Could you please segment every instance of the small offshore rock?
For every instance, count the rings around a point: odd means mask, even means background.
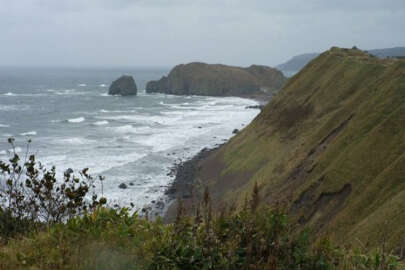
[[[239,131],[239,129],[234,129],[232,133],[235,134],[237,134]]]
[[[110,86],[108,94],[111,95],[120,95],[124,96],[135,95],[137,94],[137,87],[134,79],[132,76],[124,75],[112,82],[111,86]]]
[[[125,183],[121,183],[119,186],[119,188],[123,189],[127,189],[128,188],[126,184]]]

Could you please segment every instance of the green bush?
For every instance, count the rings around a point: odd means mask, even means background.
[[[54,166],[50,169],[45,168],[42,164],[37,162],[34,155],[29,155],[29,141],[26,154],[23,161],[15,150],[14,139],[10,137],[9,142],[13,150],[12,157],[7,161],[0,161],[0,237],[7,239],[9,237],[24,232],[30,231],[40,226],[47,226],[59,223],[64,222],[78,215],[82,215],[88,211],[92,211],[98,206],[106,203],[106,198],[102,197],[100,199],[94,191],[96,179],[89,175],[87,168],[78,173],[80,177],[76,177],[71,170],[65,172],[63,178],[58,180],[56,177],[56,170]],[[99,176],[98,180],[102,181],[103,177]],[[88,198],[90,194],[92,198]]]
[[[289,221],[285,212],[278,208],[274,209],[259,206],[260,196],[258,185],[255,186],[250,200],[246,199],[245,205],[241,211],[222,210],[217,216],[212,210],[211,201],[208,190],[204,191],[203,201],[197,206],[193,215],[184,215],[184,210],[180,201],[175,224],[163,224],[159,218],[153,221],[140,217],[136,212],[131,215],[128,209],[111,209],[104,207],[106,199],[93,196],[90,200],[86,200],[85,196],[91,187],[92,180],[86,170],[82,170],[83,182],[65,172],[64,183],[58,183],[55,178],[55,169],[48,171],[40,165],[38,170],[33,155],[21,166],[16,154],[8,163],[0,163],[1,175],[6,184],[1,194],[10,202],[0,210],[0,236],[9,240],[0,245],[0,269],[146,269],[151,270],[174,269],[261,269],[284,270],[395,270],[404,269],[398,258],[384,249],[374,250],[370,253],[363,251],[337,248],[328,239],[314,240],[308,230],[298,230]],[[25,178],[20,178],[24,172]]]

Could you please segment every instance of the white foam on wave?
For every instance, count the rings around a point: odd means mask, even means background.
[[[182,119],[183,118],[179,115],[180,116],[174,115],[166,115],[164,114],[160,115],[138,114],[129,115],[131,114],[124,114],[126,115],[106,116],[101,116],[97,118],[114,121],[129,122],[130,122],[148,125],[171,125]]]
[[[30,106],[28,105],[0,105],[0,111],[16,111],[29,110],[30,108]]]
[[[30,131],[28,132],[20,133],[21,136],[33,136],[37,135],[37,132],[35,131]]]
[[[5,128],[10,127],[10,125],[0,124],[0,128]]]
[[[78,84],[79,87],[84,87],[88,85],[84,83],[83,83]]]
[[[85,92],[81,92],[76,90],[78,89],[49,89],[46,91],[56,95],[63,95],[61,96],[70,95],[83,95],[87,93]]]
[[[68,119],[67,122],[72,123],[80,123],[85,121],[85,118],[83,117],[80,117],[76,118]]]
[[[145,134],[145,132],[147,132],[151,130],[152,129],[148,126],[139,127],[135,127],[132,125],[126,125],[122,126],[116,127],[111,127],[108,129],[116,133],[125,134]]]
[[[138,111],[136,110],[108,110],[103,109],[99,110],[99,112],[104,113],[134,113]],[[142,107],[138,107],[137,109],[142,109]],[[106,117],[102,116],[104,117],[98,117],[103,119]],[[117,120],[115,119],[109,119],[112,120]]]
[[[0,151],[0,154],[5,155],[15,154],[14,153],[14,152],[16,153],[20,153],[22,152],[22,148],[20,147],[15,147],[13,150],[13,148],[6,150],[4,150]]]
[[[98,126],[107,125],[109,122],[105,120],[101,121],[97,121],[93,123],[93,125]]]
[[[102,88],[106,87],[106,84],[100,84],[99,87],[104,87]]]
[[[140,154],[135,152],[127,153],[123,153],[119,155],[115,155],[99,154],[96,159],[93,152],[89,151],[84,152],[77,152],[77,154],[61,155],[57,155],[49,156],[42,158],[43,162],[46,166],[55,166],[58,173],[62,175],[64,170],[66,170],[68,166],[75,171],[80,170],[84,168],[90,168],[89,173],[92,175],[98,174],[102,174],[103,172],[116,167],[125,165],[130,162],[133,162],[145,156],[145,154]],[[109,191],[105,190],[107,197],[108,199],[108,192]],[[65,161],[69,160],[68,163]]]
[[[90,140],[82,137],[71,137],[73,138],[68,138],[58,139],[54,140],[54,143],[59,144],[66,145],[64,144],[73,145],[86,145],[91,144],[96,142],[94,140]]]
[[[2,96],[11,97],[39,97],[46,96],[46,94],[42,93],[18,93],[8,92],[4,94],[2,94]],[[37,91],[39,91],[38,89]]]
[[[100,96],[107,97],[112,96],[107,93],[103,93],[101,94],[100,95]]]

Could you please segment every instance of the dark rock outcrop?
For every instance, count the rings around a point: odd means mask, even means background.
[[[127,189],[128,187],[125,183],[121,183],[119,186],[120,189]]]
[[[157,81],[150,81],[145,88],[148,93],[156,92],[179,95],[194,95],[217,96],[245,96],[271,93],[281,88],[284,84],[286,79],[280,71],[276,69],[264,66],[253,65],[247,68],[236,67],[216,64],[214,65],[195,62],[197,63],[182,64],[175,67],[170,71],[169,75],[163,77]]]
[[[134,79],[132,76],[124,75],[123,75],[112,83],[109,89],[108,95],[121,95],[123,96],[134,95],[138,94],[137,93],[137,87]]]

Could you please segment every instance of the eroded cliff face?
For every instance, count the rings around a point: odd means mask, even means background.
[[[156,92],[179,95],[197,95],[220,96],[245,96],[259,94],[270,94],[281,88],[286,79],[280,71],[270,67],[253,65],[248,68],[244,68],[221,65],[211,65],[203,63],[191,63],[184,65],[179,65],[172,69],[168,76],[164,76],[158,81],[152,81],[147,84],[146,91],[150,93]]]
[[[310,226],[319,235],[326,234],[338,241],[357,245],[361,242],[373,246],[378,245],[384,236],[392,248],[398,247],[404,241],[405,227],[405,60],[381,60],[359,50],[333,48],[322,54],[308,65],[298,74],[290,79],[286,85],[272,100],[249,126],[230,140],[226,145],[199,163],[196,175],[199,182],[209,187],[213,200],[218,204],[235,202],[242,204],[245,196],[250,194],[255,182],[259,185],[263,204],[274,204],[282,202],[290,213],[302,226]]]

